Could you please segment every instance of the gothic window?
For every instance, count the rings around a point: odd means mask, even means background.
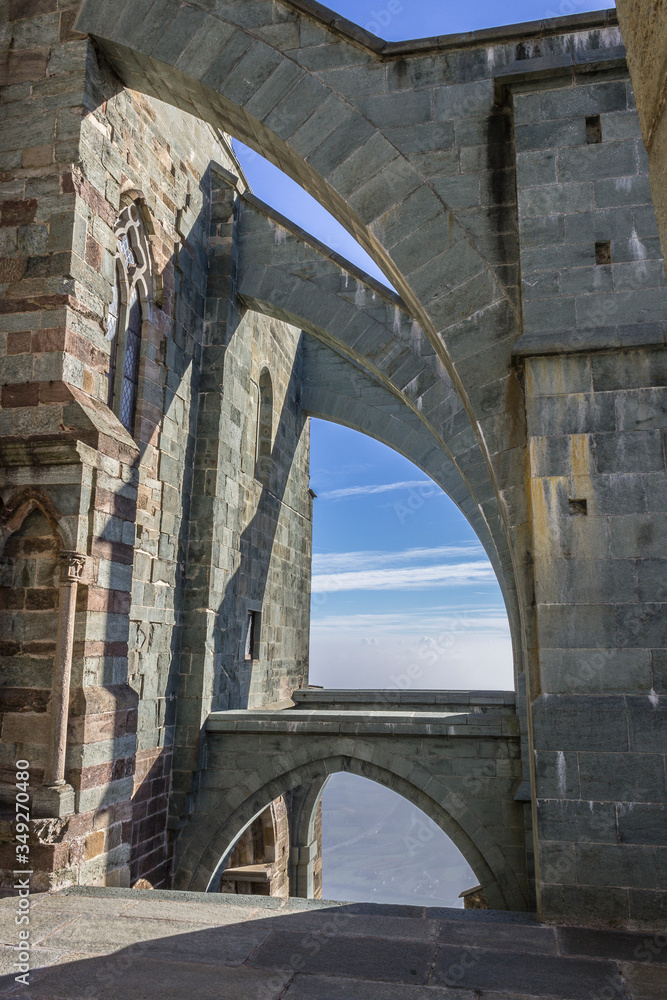
[[[132,434],[136,408],[142,317],[140,303],[136,288],[133,288],[128,310],[128,319],[125,337],[125,344],[123,374],[123,381],[120,406],[120,420],[128,431]]]
[[[133,435],[139,394],[139,373],[143,322],[150,318],[152,295],[152,281],[150,255],[146,235],[137,203],[133,202],[122,210],[116,225],[116,274],[107,325],[107,337],[111,342],[110,363],[108,379],[108,403],[129,433]]]
[[[121,274],[120,267],[116,264],[112,300],[109,310],[109,315],[107,325],[107,338],[111,341],[110,364],[108,375],[108,383],[107,404],[111,409],[113,405],[116,370],[117,336],[121,298]]]

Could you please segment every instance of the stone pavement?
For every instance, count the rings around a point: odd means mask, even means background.
[[[16,900],[0,900],[1,953],[0,996],[40,1000],[148,1000],[158,995],[162,1000],[413,1000],[663,1000],[667,995],[667,936],[540,925],[532,914],[323,902],[120,889],[79,888],[32,898],[31,918],[33,970],[28,987],[13,981]]]

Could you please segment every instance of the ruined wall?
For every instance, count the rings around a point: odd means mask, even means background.
[[[124,884],[143,876],[156,885],[167,884],[169,863],[166,823],[179,685],[181,634],[188,557],[189,523],[199,396],[209,255],[218,236],[211,162],[235,169],[234,159],[209,126],[120,86],[88,41],[71,31],[76,4],[59,2],[40,5],[10,4],[3,39],[4,68],[0,239],[3,254],[0,350],[3,515],[10,518],[26,497],[36,495],[67,533],[54,544],[88,555],[90,575],[78,592],[66,778],[75,792],[75,815],[66,807],[48,833],[39,884],[91,883]],[[52,676],[43,633],[54,625],[53,589],[13,585],[22,541],[9,539],[5,555],[3,602],[3,654],[11,658],[3,674],[2,764],[9,779],[17,755],[31,760],[33,788],[41,782],[47,751]],[[105,335],[117,250],[114,223],[123,204],[138,198],[150,245],[155,295],[143,318],[137,414],[133,438],[106,406],[110,343]],[[231,368],[223,390],[226,409],[222,440],[236,479],[214,484],[229,507],[217,526],[233,547],[255,516],[263,492],[252,485],[257,402],[249,382]],[[276,623],[268,610],[260,654],[253,664],[255,704],[285,696],[303,680],[308,619],[288,617]],[[306,480],[287,497],[301,511],[295,525],[277,500],[253,535],[250,559],[242,566],[231,566],[229,553],[218,562],[221,592],[234,579],[234,594],[245,594],[244,573],[254,573],[276,543],[278,560],[309,551],[309,512]],[[283,405],[299,334],[250,316],[241,320],[239,338],[258,339],[255,348],[275,371],[277,401]],[[244,633],[245,611],[233,599],[218,620],[216,639]],[[248,695],[249,679],[238,678],[238,654],[225,667],[234,699]],[[306,477],[308,440],[300,424],[297,476]],[[294,452],[283,423],[276,423],[278,445]],[[9,862],[11,830],[3,825],[3,851]],[[289,422],[295,425],[296,392],[291,388]],[[28,646],[32,631],[42,647]],[[32,624],[19,635],[21,620]],[[243,423],[242,440],[233,432]]]
[[[667,115],[664,110],[667,94],[667,5],[661,0],[655,0],[649,5],[643,0],[617,0],[618,17],[627,52],[627,59],[634,86],[643,138],[649,154],[651,183],[663,248],[663,252],[667,257]]]

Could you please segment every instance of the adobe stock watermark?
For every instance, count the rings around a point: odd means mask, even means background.
[[[377,36],[381,36],[382,31],[386,29],[392,22],[397,17],[403,14],[405,9],[400,0],[389,0],[389,3],[383,8],[378,11],[374,10],[370,10],[371,20],[364,24],[365,30]]]
[[[583,12],[582,8],[587,6],[586,0],[562,0],[556,8],[550,8],[544,12],[544,17],[547,18],[567,16]]]
[[[392,504],[394,512],[401,525],[404,525],[408,519],[423,509],[427,499],[435,496],[442,492],[438,486],[432,482],[425,482],[416,488],[411,486],[407,491],[407,494],[398,501]]]
[[[29,840],[30,804],[29,790],[30,784],[30,763],[26,760],[17,760],[15,764],[16,773],[15,778],[15,809],[16,817],[14,826],[15,846],[15,868],[13,872],[15,879],[14,888],[17,892],[17,901],[14,921],[17,928],[18,941],[14,946],[16,957],[14,963],[16,969],[15,982],[29,986],[30,975],[30,877],[33,873],[30,867],[30,845]]]
[[[456,643],[457,635],[471,627],[473,622],[461,615],[456,615],[452,620],[448,629],[442,632],[436,637],[426,637],[420,642],[417,657],[422,663],[411,662],[402,673],[390,675],[392,686],[387,695],[392,691],[401,690],[405,691],[411,689],[417,681],[423,677],[424,672],[423,665],[433,667],[448,654]]]

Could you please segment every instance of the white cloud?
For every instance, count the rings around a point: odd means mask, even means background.
[[[355,496],[379,494],[391,491],[424,488],[428,488],[432,493],[427,495],[435,495],[442,492],[438,486],[430,480],[422,480],[420,481],[408,481],[385,484],[347,487],[318,494],[318,499],[323,500],[338,499]]]
[[[353,572],[317,574],[312,577],[312,593],[357,590],[410,590],[430,588],[434,586],[462,586],[471,584],[492,583],[497,582],[491,564],[480,561],[455,564],[443,564],[427,566],[386,568],[361,570]]]
[[[512,645],[506,616],[499,608],[495,613],[490,609],[486,614],[470,615],[467,629],[453,617],[450,621],[434,612],[420,620],[409,621],[409,616],[371,615],[336,617],[313,623],[310,654],[310,682],[328,687],[395,689],[416,689],[510,690],[513,686]],[[430,633],[428,642],[423,642],[424,630]]]
[[[487,559],[484,549],[478,541],[432,548],[416,548],[393,552],[372,550],[335,553],[314,553],[312,565],[314,574],[353,572],[359,570],[368,570],[414,562],[424,563],[430,560],[444,560],[452,558],[460,561],[467,558],[483,560]]]
[[[396,612],[337,614],[319,617],[313,616],[311,632],[320,636],[362,639],[370,637],[391,637],[391,642],[395,647],[397,637],[410,645],[428,643],[444,635],[456,634],[495,635],[508,635],[509,629],[506,611],[502,606],[479,607],[463,606],[455,609],[431,608],[418,608]]]

